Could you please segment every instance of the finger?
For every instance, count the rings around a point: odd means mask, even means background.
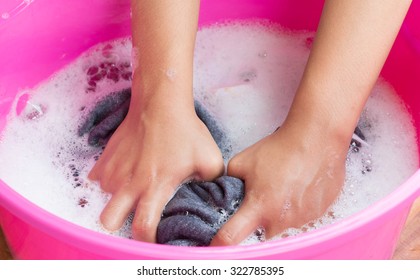
[[[217,246],[234,245],[238,244],[244,240],[249,236],[260,226],[259,223],[260,220],[255,208],[245,201],[239,209],[226,224],[221,227],[213,239],[210,245],[213,246]]]
[[[210,133],[212,137],[213,138],[220,149],[223,149],[225,145],[229,142],[224,131],[217,121],[210,113],[202,104],[195,100],[194,103],[195,110],[198,117],[206,126]]]
[[[164,208],[166,204],[173,195],[173,187],[151,186],[149,193],[142,195],[137,205],[133,222],[132,227],[133,235],[134,239],[149,242],[156,243],[156,237],[157,227],[161,217]]]
[[[88,179],[92,181],[99,181],[100,179],[99,173],[100,175],[99,169],[100,169],[99,165],[99,161],[97,162],[96,162],[92,169],[89,172],[87,176]]]
[[[229,161],[227,168],[227,175],[230,176],[239,178],[245,180],[243,172],[244,169],[245,171],[245,168],[240,154],[239,154],[235,156]]]
[[[203,164],[199,165],[197,168],[196,167],[199,178],[204,181],[211,181],[223,175],[224,171],[224,166],[223,159],[221,153],[220,154],[214,155],[209,158],[202,160]]]
[[[94,181],[100,181],[101,179],[101,174],[103,174],[102,170],[103,170],[108,162],[110,157],[108,156],[107,149],[105,149],[101,156],[99,158],[91,169],[88,174],[88,179]]]
[[[136,196],[129,192],[122,190],[113,195],[111,199],[106,206],[102,212],[100,216],[100,220],[104,228],[110,231],[115,231],[121,228],[129,214],[132,212],[137,201]]]
[[[106,182],[112,173],[113,171],[110,162],[110,160],[106,153],[104,153],[95,164],[88,174],[88,178],[89,180],[101,182],[101,188],[103,183]]]
[[[277,236],[289,227],[291,227],[292,226],[287,226],[287,222],[285,221],[279,221],[281,222],[276,222],[273,224],[268,224],[264,229],[265,239],[268,240],[269,240]]]
[[[124,164],[125,165],[120,165],[118,168],[114,168],[111,172],[103,174],[103,178],[101,179],[101,183],[100,185],[102,189],[106,192],[113,193],[120,189],[126,188],[132,181],[132,171],[131,166]]]
[[[113,137],[108,144],[102,154],[89,173],[88,176],[89,180],[97,181],[101,180],[104,175],[108,174],[108,176],[112,174],[114,166],[120,166],[115,163],[119,160],[118,155],[131,155],[130,151],[130,147],[126,147],[122,145],[119,145],[120,141],[117,137]],[[126,159],[125,162],[129,162]]]

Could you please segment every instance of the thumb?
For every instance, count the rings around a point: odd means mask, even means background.
[[[210,245],[213,246],[217,246],[234,245],[238,244],[244,240],[254,232],[259,226],[259,219],[255,207],[251,205],[245,200],[239,209],[232,217],[228,222],[221,227],[213,239]]]
[[[227,175],[241,179],[245,181],[246,180],[244,172],[244,170],[246,170],[245,162],[247,162],[243,160],[243,152],[234,156],[229,162],[227,168]]]

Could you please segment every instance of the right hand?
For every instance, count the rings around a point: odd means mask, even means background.
[[[134,239],[150,242],[155,242],[156,236],[156,230],[164,207],[182,182],[193,179],[210,181],[222,174],[224,170],[224,166],[221,152],[206,127],[197,116],[194,110],[193,101],[180,105],[183,102],[171,103],[165,98],[153,98],[145,104],[131,103],[128,114],[109,141],[102,155],[89,174],[90,179],[99,182],[103,190],[112,194],[112,198],[105,207],[100,218],[105,229],[112,231],[118,230],[123,224],[129,214],[135,210],[135,214],[132,226]]]

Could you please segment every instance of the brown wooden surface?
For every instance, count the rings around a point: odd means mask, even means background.
[[[12,259],[11,255],[9,251],[6,243],[4,239],[3,233],[0,227],[0,260],[8,260]]]
[[[412,208],[402,233],[395,252],[393,258],[393,259],[420,260],[420,197],[414,204]],[[2,232],[0,228],[0,260],[5,260],[12,259]]]
[[[397,247],[394,253],[393,259],[418,260],[420,260],[420,199],[419,197],[412,207],[410,213],[405,226],[400,237]]]

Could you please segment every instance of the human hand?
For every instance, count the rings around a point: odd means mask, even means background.
[[[120,228],[129,214],[135,210],[135,214],[132,226],[134,238],[142,241],[155,242],[157,225],[160,219],[164,206],[173,194],[178,185],[185,181],[194,179],[201,180],[211,180],[221,175],[224,170],[222,155],[207,128],[195,113],[193,103],[178,105],[163,100],[159,101],[154,100],[145,105],[133,101],[126,117],[109,141],[102,155],[89,174],[90,180],[99,181],[102,189],[112,194],[112,197],[101,214],[101,222],[105,228],[112,231]]]
[[[211,245],[233,245],[241,242],[259,227],[264,227],[266,239],[270,239],[289,227],[299,227],[323,215],[340,193],[344,181],[345,171],[345,161],[349,143],[325,131],[305,128],[296,123],[286,123],[274,133],[238,154],[228,164],[228,175],[240,178],[245,181],[245,197],[239,209],[227,223],[221,228],[212,241]]]

